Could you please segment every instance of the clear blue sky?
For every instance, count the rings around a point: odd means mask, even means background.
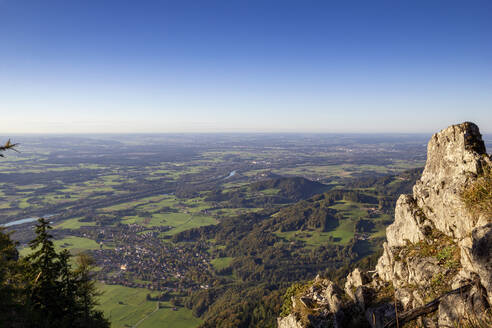
[[[433,132],[453,123],[467,120],[476,122],[484,132],[492,133],[492,1],[433,1],[308,1],[269,0],[259,1],[198,1],[0,0],[0,130],[1,134],[31,132],[206,132],[249,131],[294,132]]]

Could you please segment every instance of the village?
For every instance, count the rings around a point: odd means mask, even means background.
[[[210,257],[205,246],[198,243],[191,245],[185,244],[181,245],[172,243],[166,240],[162,234],[171,228],[166,226],[146,227],[136,224],[118,224],[118,226],[105,226],[101,227],[89,226],[71,231],[72,235],[95,240],[99,245],[99,249],[89,251],[99,270],[95,272],[97,280],[110,285],[121,285],[129,287],[138,287],[158,291],[172,291],[194,290],[206,288],[212,276]]]

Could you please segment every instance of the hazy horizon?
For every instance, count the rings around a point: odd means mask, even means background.
[[[432,134],[452,124],[471,121],[477,124],[483,134],[492,133],[492,60],[492,1],[423,1],[401,2],[387,1],[338,3],[287,1],[144,1],[140,2],[104,1],[72,1],[0,0],[0,133],[6,135],[20,134],[181,133],[419,133]]]
[[[255,136],[259,135],[284,136],[329,136],[331,135],[338,136],[413,136],[428,137],[446,128],[445,126],[437,131],[422,132],[311,132],[307,131],[285,132],[281,131],[275,132],[264,131],[250,132],[240,132],[236,131],[226,132],[151,132],[46,132],[42,133],[36,132],[24,132],[4,133],[0,130],[0,137],[7,138],[12,136],[41,137],[45,136],[49,137],[66,136],[74,137],[93,136],[118,136],[123,135],[150,136],[177,136],[181,135],[192,136],[196,135],[217,136],[228,136],[226,135],[236,136],[248,135]],[[483,137],[492,138],[492,133],[480,131]]]

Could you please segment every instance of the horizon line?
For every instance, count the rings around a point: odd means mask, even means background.
[[[433,134],[437,132],[380,132],[372,131],[358,132],[350,131],[344,132],[300,131],[216,131],[218,132],[210,131],[175,131],[171,132],[10,132],[2,132],[0,136],[15,135],[19,136],[28,135],[32,136],[49,135],[53,136],[60,135],[130,135],[195,135],[232,135],[236,134],[240,135],[251,134],[286,135],[307,134],[319,135],[324,134],[353,135],[357,134],[370,135],[381,135],[385,134],[404,135],[406,134],[419,135]],[[487,132],[484,134],[492,134]]]
[[[428,132],[396,132],[392,131],[388,132],[378,132],[374,131],[356,132],[351,131],[343,132],[331,132],[309,131],[239,131],[235,132],[231,131],[219,131],[215,132],[209,131],[177,131],[173,132],[20,132],[4,133],[0,134],[1,137],[18,136],[76,136],[99,135],[108,136],[115,135],[432,135],[440,131]],[[492,131],[488,132],[479,131],[483,135],[492,136]]]

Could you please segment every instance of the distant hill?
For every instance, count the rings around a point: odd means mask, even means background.
[[[206,199],[208,201],[220,202],[223,207],[250,207],[263,208],[275,205],[295,203],[300,200],[307,199],[316,194],[323,193],[331,188],[323,184],[300,177],[276,177],[255,182],[242,187],[228,190],[221,187],[216,187],[207,194]]]
[[[277,177],[279,178],[274,178],[256,182],[250,185],[250,189],[253,191],[261,191],[269,189],[279,189],[278,195],[285,197],[294,201],[298,201],[302,199],[306,199],[315,194],[321,193],[328,190],[328,186],[318,182],[312,181],[302,177]]]
[[[273,230],[286,231],[296,231],[311,230],[328,231],[337,227],[339,223],[338,219],[344,216],[337,215],[337,211],[328,207],[332,204],[324,200],[317,202],[304,200],[282,209],[275,215],[270,218],[270,222],[265,222],[265,226],[267,226]]]

